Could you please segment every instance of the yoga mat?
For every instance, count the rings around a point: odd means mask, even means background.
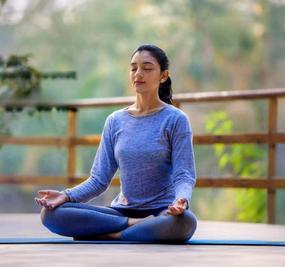
[[[74,240],[70,238],[46,238],[0,238],[0,245],[3,244],[168,244],[191,245],[225,245],[248,246],[285,246],[285,241],[278,241],[256,240],[227,240],[205,239],[193,239],[188,241],[184,243],[158,242],[131,241],[104,240]]]

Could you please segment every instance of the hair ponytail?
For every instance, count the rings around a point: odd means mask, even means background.
[[[159,98],[166,103],[173,105],[172,96],[172,94],[171,79],[169,76],[166,81],[160,84],[159,89]]]

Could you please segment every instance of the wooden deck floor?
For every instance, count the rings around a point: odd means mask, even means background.
[[[13,266],[30,267],[35,266],[48,267],[66,266],[70,267],[79,266],[160,266],[166,267],[171,266],[228,266],[257,266],[259,267],[264,266],[285,267],[285,247],[232,246],[159,245],[149,244],[37,244],[35,245],[0,245],[0,266],[15,267]],[[204,221],[198,221],[198,228],[193,238],[198,239],[248,239],[278,241],[285,241],[285,226],[275,225],[240,223]],[[0,214],[0,237],[47,237],[58,236],[51,233],[42,226],[38,214]]]

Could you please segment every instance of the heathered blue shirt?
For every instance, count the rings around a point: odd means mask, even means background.
[[[119,169],[121,183],[120,192],[111,203],[111,207],[142,209],[148,209],[159,208],[171,204],[178,198],[182,198],[191,199],[192,191],[196,182],[196,175],[192,139],[192,131],[187,115],[181,110],[171,105],[166,105],[158,111],[146,115],[136,116],[132,114],[125,108],[115,111],[108,116],[105,122],[99,146],[91,169],[89,178],[75,187],[64,190],[72,202],[85,202],[101,194],[108,188],[115,173]]]

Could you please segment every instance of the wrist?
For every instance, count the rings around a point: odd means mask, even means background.
[[[65,193],[64,192],[66,202],[69,202],[70,200],[69,196]]]
[[[64,196],[64,198],[66,202],[70,201],[70,197],[68,195],[65,191],[61,191],[61,192]]]

